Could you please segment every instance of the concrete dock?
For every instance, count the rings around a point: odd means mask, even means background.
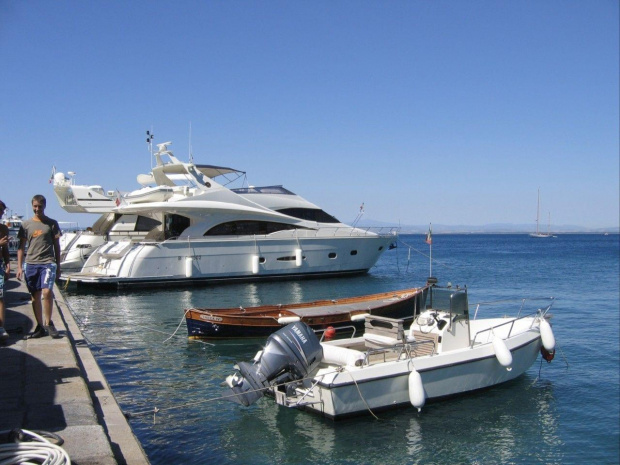
[[[0,432],[16,429],[51,432],[64,440],[62,446],[69,455],[72,463],[79,465],[148,464],[148,459],[116,401],[59,289],[55,288],[55,301],[53,313],[53,321],[62,338],[54,339],[48,336],[37,339],[27,338],[36,326],[29,294],[24,283],[16,280],[13,274],[5,284],[5,328],[11,336],[5,345],[0,345]],[[16,263],[12,263],[12,270],[16,269]]]

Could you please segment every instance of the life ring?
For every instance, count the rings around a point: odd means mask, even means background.
[[[554,359],[555,353],[555,349],[548,351],[543,345],[541,348],[541,354],[544,360],[545,359],[549,364]]]

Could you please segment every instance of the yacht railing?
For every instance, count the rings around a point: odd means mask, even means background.
[[[223,235],[192,237],[191,241],[206,240],[236,240],[240,238],[245,237],[272,239],[276,240],[285,238],[291,238],[296,240],[308,238],[335,237],[363,237],[376,236],[384,238],[393,237],[395,241],[400,229],[396,227],[359,228],[339,227],[321,227],[315,230],[309,229],[298,229],[284,230],[269,234],[249,234]],[[168,238],[164,241],[151,241],[144,239],[140,241],[145,243],[150,242],[157,243],[169,241],[176,241],[180,237],[186,240],[187,236],[174,236]]]
[[[340,236],[359,237],[372,236],[376,235],[382,237],[396,237],[401,229],[397,227],[369,227],[365,228],[353,227],[330,227],[322,226],[315,230],[305,229],[298,229],[287,231],[285,232],[290,232],[291,236],[302,238],[305,237],[313,237],[330,236],[335,237]],[[284,231],[279,232],[283,233]]]

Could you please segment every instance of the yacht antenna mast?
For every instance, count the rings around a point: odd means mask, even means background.
[[[153,146],[152,142],[154,138],[153,132],[151,127],[151,131],[147,130],[146,133],[146,141],[148,145],[150,154],[150,160],[151,170],[153,167]]]
[[[357,226],[357,224],[363,215],[364,213],[364,202],[362,202],[359,212],[352,224],[353,228]]]
[[[193,157],[191,141],[191,122],[190,120],[189,127],[189,163],[192,164],[193,164]]]

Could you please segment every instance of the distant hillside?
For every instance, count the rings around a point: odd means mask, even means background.
[[[454,225],[434,224],[433,222],[432,229],[434,234],[447,234],[496,233],[494,234],[509,233],[524,234],[533,232],[535,229],[535,225],[529,224],[515,224],[501,223],[481,225]],[[620,233],[620,228],[617,226],[605,228],[588,228],[572,225],[552,225],[550,229],[551,233],[559,234],[576,233],[609,233],[616,234]],[[400,225],[400,231],[404,234],[425,234],[428,230],[429,225]],[[355,226],[362,227],[399,227],[399,224],[381,222],[370,219],[366,219],[360,222]]]

